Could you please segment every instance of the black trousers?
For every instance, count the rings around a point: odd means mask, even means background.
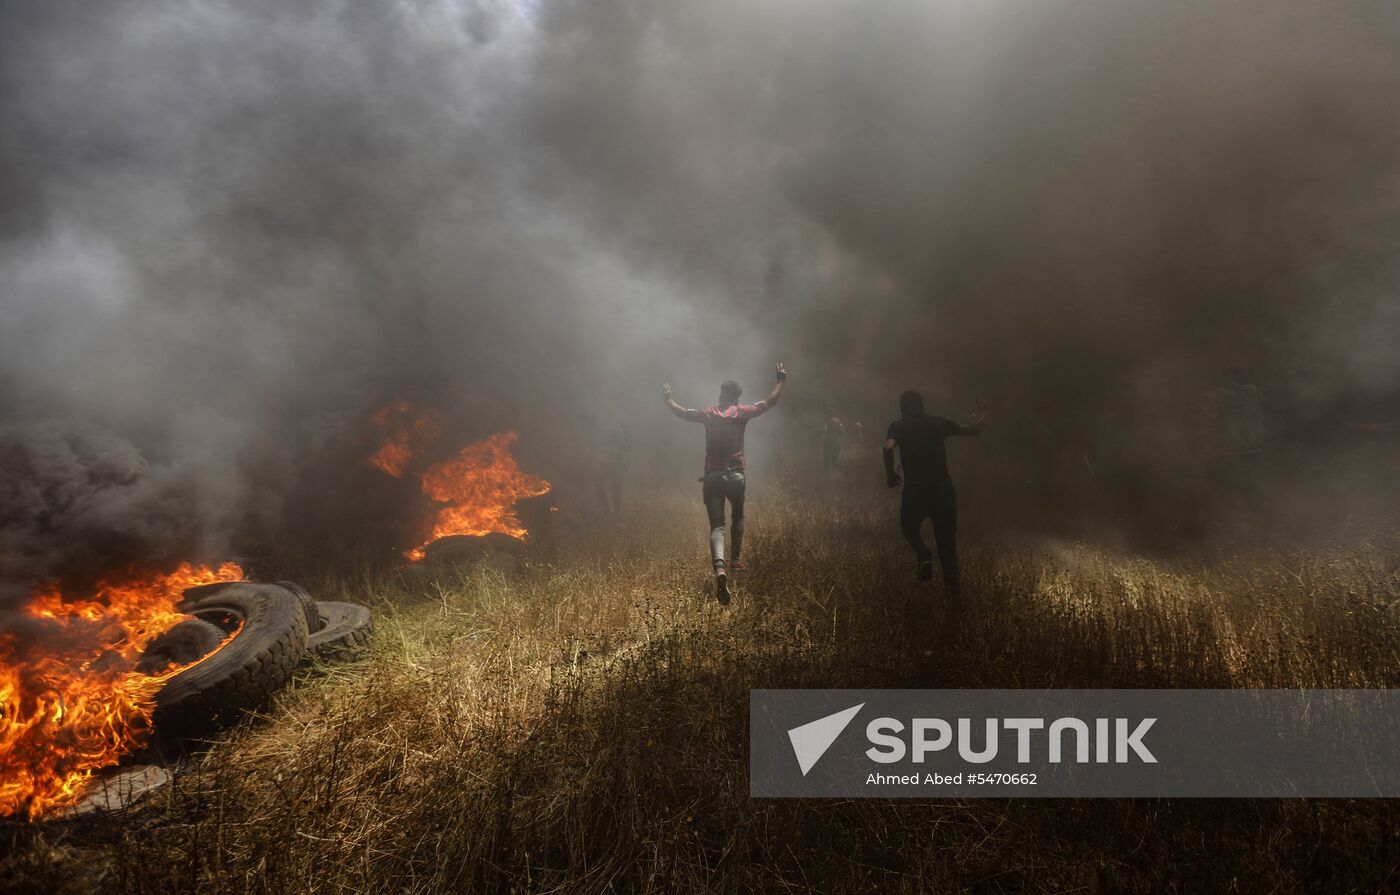
[[[954,593],[959,591],[960,583],[956,544],[957,517],[956,494],[951,481],[929,485],[905,485],[900,512],[900,522],[902,533],[914,550],[920,563],[932,560],[932,553],[922,539],[919,529],[926,518],[932,521],[938,556],[945,584]]]
[[[742,546],[744,527],[745,473],[737,470],[707,472],[702,479],[703,485],[702,493],[710,527],[710,541],[712,560],[717,569],[725,565],[725,504],[727,499],[731,509],[732,527],[730,534],[731,559],[734,564],[739,560]]]

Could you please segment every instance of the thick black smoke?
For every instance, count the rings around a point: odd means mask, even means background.
[[[103,501],[131,508],[130,531],[146,534],[187,513],[205,545],[296,517],[288,504],[356,498],[354,487],[326,494],[327,469],[360,457],[365,415],[393,395],[442,406],[467,429],[516,425],[540,469],[567,466],[600,427],[629,420],[655,456],[693,462],[695,449],[659,407],[660,381],[698,405],[732,375],[760,394],[776,359],[792,369],[791,419],[831,401],[878,430],[902,387],[923,387],[935,409],[957,414],[985,394],[1009,433],[987,451],[1019,451],[1036,431],[1101,462],[1190,447],[1163,434],[1205,388],[1233,379],[1257,384],[1292,421],[1395,393],[1400,133],[1392,108],[1400,83],[1400,13],[1391,3],[1202,3],[729,0],[703,3],[560,0],[248,2],[0,2],[0,420],[11,455],[43,457],[47,445],[109,439],[138,449],[151,470],[179,470],[178,509],[168,503],[162,474],[132,478],[132,497]],[[91,551],[87,529],[41,501],[5,510],[6,572],[48,576]],[[103,460],[76,451],[67,483],[37,488],[63,494],[102,477]],[[778,425],[754,430],[759,455],[808,448],[802,438],[764,446]]]
[[[38,576],[58,574],[91,582],[138,557],[159,564],[178,562],[201,547],[200,521],[183,476],[177,468],[153,469],[132,445],[111,434],[78,424],[39,424],[0,434],[0,589],[0,605]],[[74,552],[74,544],[82,544],[82,552]]]

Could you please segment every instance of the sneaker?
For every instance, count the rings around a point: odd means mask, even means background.
[[[735,561],[731,568],[736,573],[748,572],[748,566],[745,562]]]
[[[929,581],[933,579],[934,568],[932,560],[927,560],[919,562],[917,573],[917,577],[919,581]]]
[[[716,577],[716,594],[718,601],[721,605],[728,605],[730,601],[730,593],[728,585],[727,576],[724,571],[720,571]]]

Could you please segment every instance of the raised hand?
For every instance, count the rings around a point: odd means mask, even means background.
[[[672,398],[672,385],[668,382],[663,385],[663,397],[666,401],[670,401]]]
[[[777,363],[775,368],[776,374],[776,380],[780,382],[785,381],[787,374],[783,363]]]

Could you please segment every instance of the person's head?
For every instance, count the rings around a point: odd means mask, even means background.
[[[911,417],[918,416],[924,413],[924,404],[922,396],[919,392],[912,390],[908,390],[901,394],[899,402],[902,417]]]
[[[728,380],[721,385],[719,399],[720,405],[731,405],[737,403],[742,393],[742,388],[738,382],[733,380]]]

